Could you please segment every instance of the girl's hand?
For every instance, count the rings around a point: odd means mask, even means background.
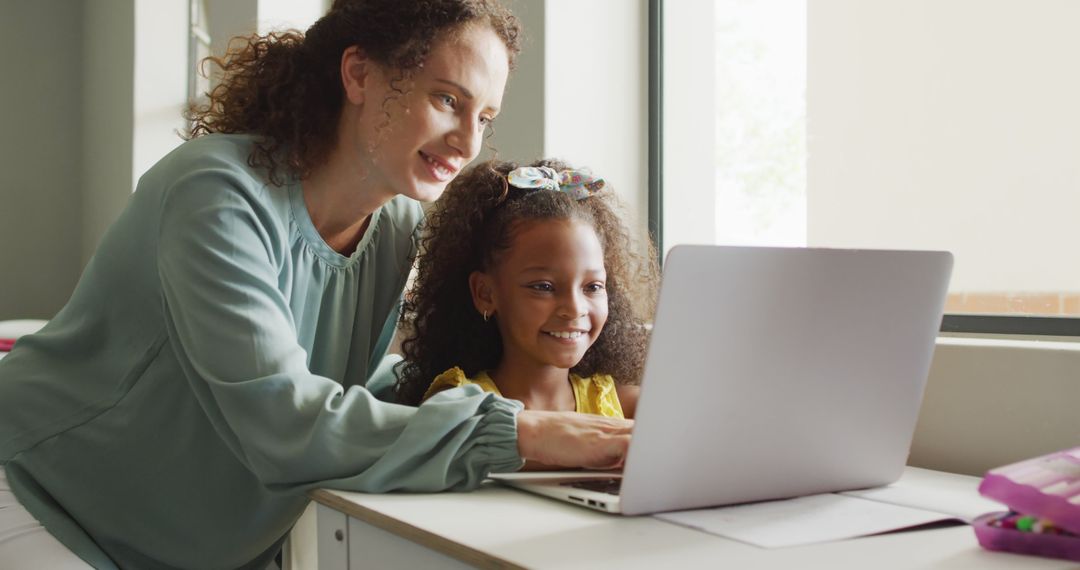
[[[573,412],[557,412],[530,410],[522,410],[517,417],[518,441],[519,454],[527,461],[527,467],[537,464],[567,468],[583,468],[604,470],[621,468],[630,440],[634,421]]]

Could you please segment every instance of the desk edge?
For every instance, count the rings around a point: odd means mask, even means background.
[[[320,504],[422,546],[441,553],[471,565],[481,568],[519,570],[524,570],[525,567],[467,546],[421,528],[409,524],[347,499],[328,489],[317,489],[309,494],[310,498]]]

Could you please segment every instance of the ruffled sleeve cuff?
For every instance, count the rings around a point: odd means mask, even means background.
[[[518,451],[517,414],[524,408],[520,402],[503,398],[490,394],[480,409],[483,416],[476,430],[476,443],[481,444],[476,447],[476,452],[481,455],[480,461],[469,462],[484,470],[481,478],[489,472],[503,473],[517,471],[523,467],[525,462]]]

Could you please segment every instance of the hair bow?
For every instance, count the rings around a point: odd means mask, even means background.
[[[594,178],[587,169],[556,171],[549,167],[521,167],[511,171],[507,176],[508,183],[516,188],[527,189],[532,188],[559,191],[566,193],[576,200],[582,200],[596,193],[605,187],[605,181],[601,178]]]

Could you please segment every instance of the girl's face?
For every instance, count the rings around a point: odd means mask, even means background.
[[[457,33],[437,39],[423,65],[406,80],[397,80],[398,71],[385,69],[357,54],[357,62],[367,64],[350,66],[347,54],[343,61],[348,109],[352,107],[354,113],[346,114],[345,139],[352,147],[351,154],[359,159],[358,167],[365,184],[388,197],[403,195],[421,201],[432,201],[439,197],[453,178],[478,155],[487,125],[498,114],[509,71],[509,55],[504,43],[489,27],[469,24]],[[350,72],[357,83],[350,90]]]
[[[517,229],[512,245],[502,256],[496,268],[488,273],[475,273],[471,283],[478,310],[493,313],[503,341],[505,363],[528,367],[545,366],[568,369],[576,365],[599,336],[608,316],[608,305],[603,249],[594,229],[587,223],[575,220],[543,220],[527,223]]]

